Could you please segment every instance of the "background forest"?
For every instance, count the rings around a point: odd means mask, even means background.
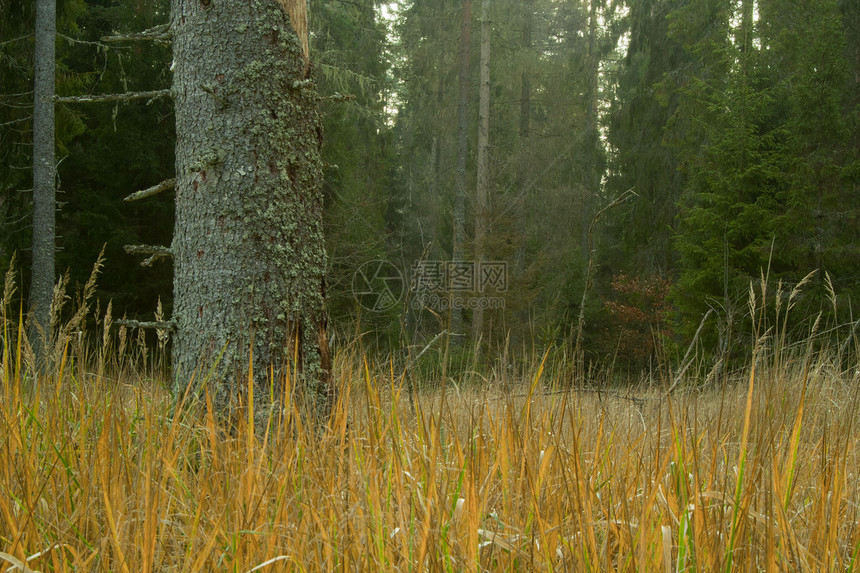
[[[860,124],[860,4],[847,0],[630,0],[626,1],[483,0],[425,0],[384,4],[370,0],[310,0],[311,51],[323,112],[329,304],[336,341],[360,338],[369,349],[423,348],[445,328],[480,341],[484,348],[582,349],[590,362],[612,361],[637,371],[656,358],[679,358],[694,340],[707,355],[731,358],[749,351],[749,281],[794,284],[818,270],[795,302],[806,310],[788,327],[805,337],[817,312],[837,313],[840,324],[857,320],[851,305],[860,293]],[[141,267],[141,257],[124,253],[125,244],[168,245],[172,237],[173,199],[169,192],[129,204],[123,197],[174,176],[174,119],[169,99],[91,104],[57,103],[58,217],[58,270],[83,284],[103,245],[108,259],[99,282],[100,299],[113,301],[114,313],[150,321],[160,300],[169,317],[172,279],[169,261]],[[167,22],[167,0],[58,0],[57,87],[60,96],[164,89],[171,84],[171,51],[168,42],[102,42],[104,36],[147,29]],[[0,264],[7,266],[16,251],[26,279],[31,229],[33,2],[0,1]],[[473,295],[503,298],[502,307],[451,313],[416,296],[416,270],[430,263],[474,260],[504,262],[506,285]],[[393,303],[381,305],[357,294],[393,284],[385,278],[404,278]],[[378,276],[378,261],[390,261],[389,275]],[[839,295],[837,306],[826,303],[828,288]]]

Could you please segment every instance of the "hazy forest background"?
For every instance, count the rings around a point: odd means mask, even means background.
[[[478,339],[490,355],[503,347],[570,352],[583,323],[580,347],[591,364],[612,363],[634,373],[658,359],[678,362],[693,340],[703,356],[743,360],[749,351],[749,281],[795,284],[813,270],[819,271],[798,298],[791,331],[804,338],[819,310],[841,324],[857,321],[852,305],[860,292],[860,124],[860,4],[851,0],[643,0],[611,1],[497,0],[493,2],[430,0],[384,4],[373,0],[310,0],[311,53],[323,111],[329,305],[335,341],[361,340],[368,351],[420,350],[449,325],[449,311],[419,303],[414,292],[381,307],[356,296],[375,261],[390,261],[409,285],[420,262],[463,260],[502,261],[506,266],[507,288],[472,295],[503,297],[503,308],[464,311],[450,328]],[[175,134],[171,100],[151,101],[57,105],[58,215],[57,270],[84,284],[103,244],[107,261],[98,283],[98,297],[126,318],[151,320],[160,299],[164,316],[170,316],[172,275],[169,261],[141,267],[141,257],[124,253],[125,244],[170,245],[174,203],[171,192],[128,204],[123,197],[173,176]],[[171,49],[167,42],[104,43],[99,38],[167,23],[168,0],[59,0],[57,91],[60,96],[164,89],[171,85]],[[32,219],[32,103],[34,2],[0,0],[0,266],[7,266],[16,251],[26,286]],[[481,95],[486,98],[489,138],[480,162],[479,115]],[[463,213],[465,237],[455,253],[457,212]],[[483,94],[480,79],[482,52],[491,78]],[[838,306],[825,303],[828,284],[838,296]],[[468,19],[468,46],[461,43],[464,13]],[[370,290],[391,284],[377,279]]]

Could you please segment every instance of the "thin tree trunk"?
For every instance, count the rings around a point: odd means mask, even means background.
[[[38,362],[45,364],[51,345],[50,317],[55,273],[55,169],[55,134],[54,111],[55,77],[56,0],[38,0],[36,7],[34,98],[33,151],[33,222],[32,245],[32,278],[29,302],[33,318],[33,327],[31,340]]]
[[[530,134],[530,113],[531,103],[530,70],[532,51],[532,33],[533,11],[532,0],[522,0],[522,25],[521,36],[523,56],[521,58],[521,79],[519,125],[519,150],[517,162],[515,208],[515,234],[516,248],[514,256],[513,275],[522,281],[526,267],[526,248],[528,233],[528,191],[530,184],[529,138]],[[526,325],[529,320],[528,305],[522,304],[517,312],[516,316],[518,325]],[[513,328],[511,337],[514,343],[519,341],[519,332],[523,329]]]
[[[599,57],[597,49],[597,33],[598,29],[597,14],[597,0],[589,0],[589,17],[587,67],[588,79],[586,98],[586,121],[585,138],[588,143],[587,152],[592,156],[598,152],[599,138],[597,122],[598,118],[597,99],[598,91]],[[589,244],[589,229],[594,209],[594,205],[599,193],[600,175],[593,159],[585,167],[585,182],[581,212],[582,216],[581,225],[581,248],[585,261],[591,256]]]
[[[468,150],[468,125],[469,83],[471,52],[471,0],[463,0],[460,38],[458,108],[457,154],[453,214],[453,236],[452,257],[454,261],[464,261],[466,194],[466,169]],[[463,327],[462,309],[451,306],[451,331],[456,334],[461,334]]]
[[[521,91],[520,104],[519,133],[522,141],[529,137],[530,125],[530,79],[528,67],[530,61],[524,57],[521,69]],[[522,47],[529,55],[532,47],[532,31],[533,9],[531,4],[531,0],[522,0],[523,16],[522,41]]]
[[[177,328],[172,352],[176,390],[181,393],[192,380],[207,378],[217,406],[223,408],[248,386],[249,366],[253,367],[255,401],[269,402],[271,374],[278,389],[287,375],[300,373],[306,405],[315,407],[318,414],[329,413],[334,400],[327,340],[324,295],[325,253],[322,226],[321,122],[317,112],[317,95],[309,77],[302,44],[288,17],[291,7],[278,0],[171,0],[175,68],[174,87],[176,123],[176,222],[172,250],[174,258],[174,318]]]
[[[490,99],[490,40],[491,24],[489,18],[489,12],[490,0],[483,0],[481,15],[481,37],[480,68],[478,149],[477,147],[477,179],[475,213],[475,260],[478,265],[477,273],[480,273],[480,263],[486,255],[486,241],[488,230],[489,163],[488,158]],[[479,340],[483,336],[484,310],[479,303],[475,309],[473,315],[473,329],[475,340]]]

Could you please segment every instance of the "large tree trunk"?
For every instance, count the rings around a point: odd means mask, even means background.
[[[171,0],[175,69],[174,89],[176,121],[176,219],[174,239],[174,320],[177,327],[173,349],[174,376],[179,393],[195,376],[198,381],[212,371],[209,383],[217,405],[222,408],[247,386],[249,365],[253,364],[256,397],[268,402],[270,377],[279,388],[286,374],[299,372],[304,385],[306,404],[314,404],[318,414],[328,413],[334,400],[327,341],[324,296],[325,251],[323,242],[320,144],[321,138],[316,92],[310,79],[302,44],[289,19],[304,12],[285,0]]]
[[[54,113],[55,71],[56,0],[38,0],[36,7],[36,17],[34,67],[33,186],[32,278],[29,303],[32,310],[33,326],[31,341],[38,361],[44,365],[49,352],[51,339],[50,318],[55,272],[55,136]]]

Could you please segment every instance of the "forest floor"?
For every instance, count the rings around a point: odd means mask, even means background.
[[[572,387],[539,359],[516,374],[465,385],[431,386],[427,379],[413,400],[403,377],[386,364],[375,367],[356,354],[338,354],[335,373],[342,387],[336,412],[325,428],[304,427],[296,411],[283,411],[262,431],[254,432],[241,415],[232,432],[223,432],[205,405],[175,407],[162,383],[129,367],[116,377],[68,356],[34,393],[14,349],[5,349],[0,404],[0,558],[19,571],[424,571],[622,570],[627,571],[732,570],[856,570],[860,536],[860,452],[857,412],[860,373],[811,343],[794,355],[761,345],[756,363],[731,381],[700,387],[685,380],[670,393],[663,384],[608,391]]]

